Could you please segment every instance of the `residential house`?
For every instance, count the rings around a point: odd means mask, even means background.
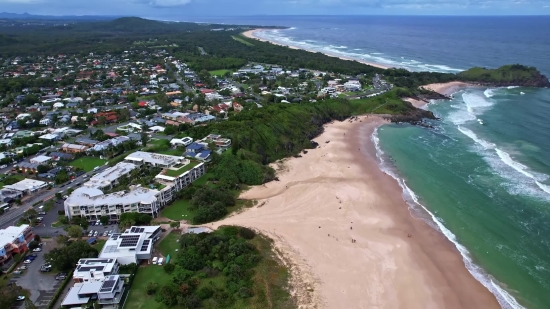
[[[183,154],[187,157],[189,157],[202,161],[209,161],[210,159],[211,151],[207,149],[209,148],[207,144],[194,142],[192,143],[186,147],[186,152]]]
[[[66,143],[62,145],[62,151],[66,152],[67,153],[79,153],[84,152],[90,147],[88,147],[84,145],[73,144],[69,143]]]

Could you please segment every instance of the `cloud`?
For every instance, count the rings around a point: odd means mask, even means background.
[[[185,5],[190,3],[193,0],[147,0],[147,4],[154,7],[176,7]]]

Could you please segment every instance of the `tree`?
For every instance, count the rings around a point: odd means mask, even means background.
[[[154,295],[156,293],[158,286],[158,284],[154,282],[149,282],[146,287],[146,291],[147,295]]]
[[[143,147],[146,147],[147,145],[148,137],[146,133],[141,133],[141,142]]]
[[[82,233],[83,229],[80,226],[76,225],[71,225],[67,230],[68,235],[72,238],[76,238],[79,239],[82,237]]]
[[[91,246],[85,241],[78,240],[70,243],[68,245],[53,249],[49,252],[44,255],[45,260],[50,262],[53,267],[61,271],[66,271],[72,269],[79,259],[84,258],[94,258],[98,256],[98,250]]]
[[[35,235],[34,240],[35,241],[40,242],[41,241],[41,237],[39,235]]]
[[[172,221],[174,222],[170,222],[170,227],[172,228],[179,229],[180,225],[180,221]]]
[[[108,225],[110,219],[109,216],[104,215],[106,216],[101,216],[100,218],[100,222],[104,225]]]
[[[49,169],[49,167],[44,165],[38,165],[37,169],[38,173],[46,173]]]
[[[58,245],[63,245],[70,239],[65,235],[63,235],[61,234],[56,236],[55,240]]]
[[[56,193],[55,194],[56,199],[62,199],[62,194],[58,192]]]
[[[66,170],[61,170],[55,177],[55,183],[57,184],[61,184],[66,182],[70,179],[68,174]]]

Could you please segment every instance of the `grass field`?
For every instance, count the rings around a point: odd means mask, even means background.
[[[233,39],[248,46],[254,46],[253,44],[242,38],[237,36],[232,36]]]
[[[171,259],[174,258],[177,253],[176,250],[180,248],[180,245],[178,241],[181,235],[179,232],[172,232],[166,236],[158,245],[158,249],[162,255],[166,257],[170,254],[171,255]]]
[[[172,205],[168,206],[162,211],[161,216],[177,221],[182,220],[186,220],[190,221],[193,217],[195,215],[195,211],[189,209],[190,205],[189,200],[176,200]]]
[[[135,278],[126,302],[124,308],[129,309],[140,309],[159,308],[160,304],[155,301],[155,295],[149,296],[146,292],[146,287],[149,282],[156,282],[160,288],[171,280],[171,276],[165,273],[163,267],[155,265],[150,265],[146,267],[140,267]]]
[[[221,70],[217,70],[209,71],[210,75],[215,76],[219,76],[221,77],[225,75],[225,73],[230,72],[232,71],[225,69],[219,69]]]
[[[87,172],[92,171],[95,167],[103,165],[104,163],[108,161],[103,159],[92,157],[81,157],[81,158],[74,160],[70,163],[70,165],[75,167],[80,168]]]
[[[14,174],[4,178],[10,178],[14,180],[16,180],[16,182],[20,181],[24,179],[25,179],[25,175],[24,177],[23,174]],[[2,181],[0,181],[0,188],[3,188],[6,184]]]
[[[206,184],[209,180],[213,178],[213,173],[207,173],[205,174],[195,181],[194,180],[193,185],[197,186],[201,186],[206,185]]]
[[[99,251],[97,252],[101,252],[101,251],[106,242],[106,240],[102,239],[97,239],[97,243],[92,246],[93,247]]]

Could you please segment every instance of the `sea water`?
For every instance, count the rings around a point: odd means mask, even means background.
[[[412,214],[439,230],[457,246],[469,271],[496,296],[503,308],[550,308],[550,90],[513,87],[499,88],[471,88],[455,93],[453,100],[433,102],[426,107],[441,119],[431,122],[433,129],[394,124],[382,126],[370,138],[376,143],[381,167],[403,186],[403,196],[413,210]],[[510,17],[306,16],[249,16],[245,17],[198,18],[194,21],[287,26],[287,30],[268,30],[258,33],[261,37],[285,44],[418,71],[456,72],[475,66],[494,67],[516,63],[535,66],[545,74],[550,74],[550,16]]]
[[[427,107],[441,120],[432,122],[433,130],[407,125],[387,125],[378,129],[372,138],[378,142],[378,155],[383,168],[393,175],[404,188],[404,196],[416,215],[442,231],[457,247],[463,256],[466,266],[474,276],[496,295],[503,308],[549,308],[550,296],[550,168],[550,93],[547,89],[503,88],[492,89],[472,88],[456,92],[452,101],[435,101]]]

